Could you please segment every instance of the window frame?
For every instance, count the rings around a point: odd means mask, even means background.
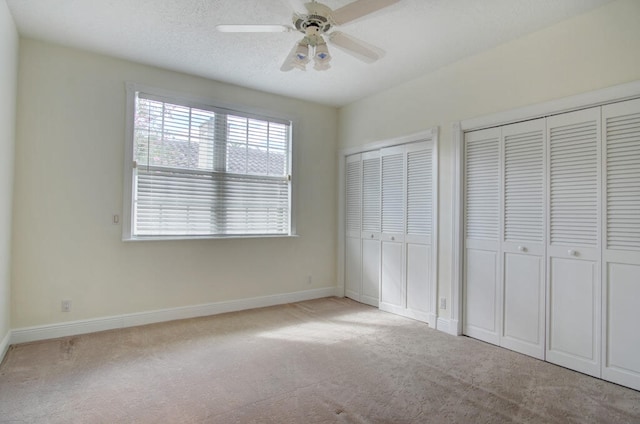
[[[296,166],[294,140],[297,133],[297,119],[293,116],[257,108],[222,102],[206,97],[201,97],[131,82],[125,82],[126,100],[125,142],[123,171],[124,175],[122,223],[122,241],[192,240],[211,239],[280,238],[297,237],[296,228],[296,214],[295,201],[297,190]],[[179,104],[191,107],[200,107],[222,109],[231,113],[235,112],[243,116],[249,116],[264,120],[289,121],[290,129],[288,166],[290,178],[289,207],[289,234],[218,234],[196,235],[133,235],[134,204],[133,197],[135,191],[133,173],[135,164],[134,159],[134,150],[135,100],[137,91],[150,95],[164,98],[169,102],[174,101]]]

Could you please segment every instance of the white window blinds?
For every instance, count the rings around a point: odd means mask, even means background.
[[[246,114],[216,107],[199,105],[176,101],[136,91],[133,142],[133,197],[132,236],[209,236],[290,234],[290,122]]]

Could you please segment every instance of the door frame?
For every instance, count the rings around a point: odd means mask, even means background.
[[[453,211],[451,265],[451,318],[447,325],[443,326],[443,330],[454,335],[462,335],[463,313],[463,263],[464,235],[463,210],[464,204],[463,197],[464,167],[463,144],[465,132],[516,123],[523,121],[545,117],[637,98],[640,98],[640,81],[627,83],[585,93],[488,115],[456,122],[452,126],[452,145],[453,149],[452,160],[452,199],[451,210]]]
[[[435,329],[438,319],[437,313],[438,283],[438,263],[439,259],[438,240],[438,218],[439,200],[438,191],[439,183],[438,158],[439,128],[437,126],[422,131],[393,138],[375,141],[358,146],[338,150],[338,232],[337,255],[337,294],[341,296],[345,295],[345,238],[346,234],[345,221],[346,194],[345,185],[346,180],[345,169],[347,156],[374,150],[422,141],[431,141],[433,145],[433,178],[432,231],[432,252],[433,250],[431,281],[429,289],[430,297],[429,326]]]

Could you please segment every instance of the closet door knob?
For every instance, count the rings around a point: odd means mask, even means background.
[[[373,239],[374,238],[374,234],[371,234],[371,238]]]
[[[573,256],[577,256],[578,254],[579,253],[575,250],[572,249],[568,250],[568,255]]]
[[[395,239],[394,235],[393,237],[392,235],[391,240],[394,241]]]
[[[522,252],[526,252],[527,250],[528,249],[524,246],[519,246],[518,249],[518,251]]]

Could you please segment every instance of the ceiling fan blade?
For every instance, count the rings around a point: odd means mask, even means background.
[[[340,25],[354,20],[396,3],[401,0],[356,0],[349,4],[332,12],[331,16],[336,25]]]
[[[321,3],[314,1],[306,2],[305,6],[307,10],[306,14],[313,15],[326,16],[330,16],[333,12],[329,7]]]
[[[241,25],[231,24],[229,25],[225,24],[223,25],[217,25],[215,29],[219,32],[232,33],[264,33],[285,32],[289,32],[295,30],[291,27],[286,25],[265,25],[261,24],[253,25]]]
[[[302,67],[300,62],[296,60],[296,53],[298,46],[299,42],[296,42],[287,57],[284,61],[280,69],[281,71],[286,72],[290,71],[297,68],[305,70],[303,65]]]
[[[329,41],[334,45],[345,52],[367,63],[373,63],[384,56],[384,51],[381,49],[347,34],[337,31],[335,31],[328,35]]]

